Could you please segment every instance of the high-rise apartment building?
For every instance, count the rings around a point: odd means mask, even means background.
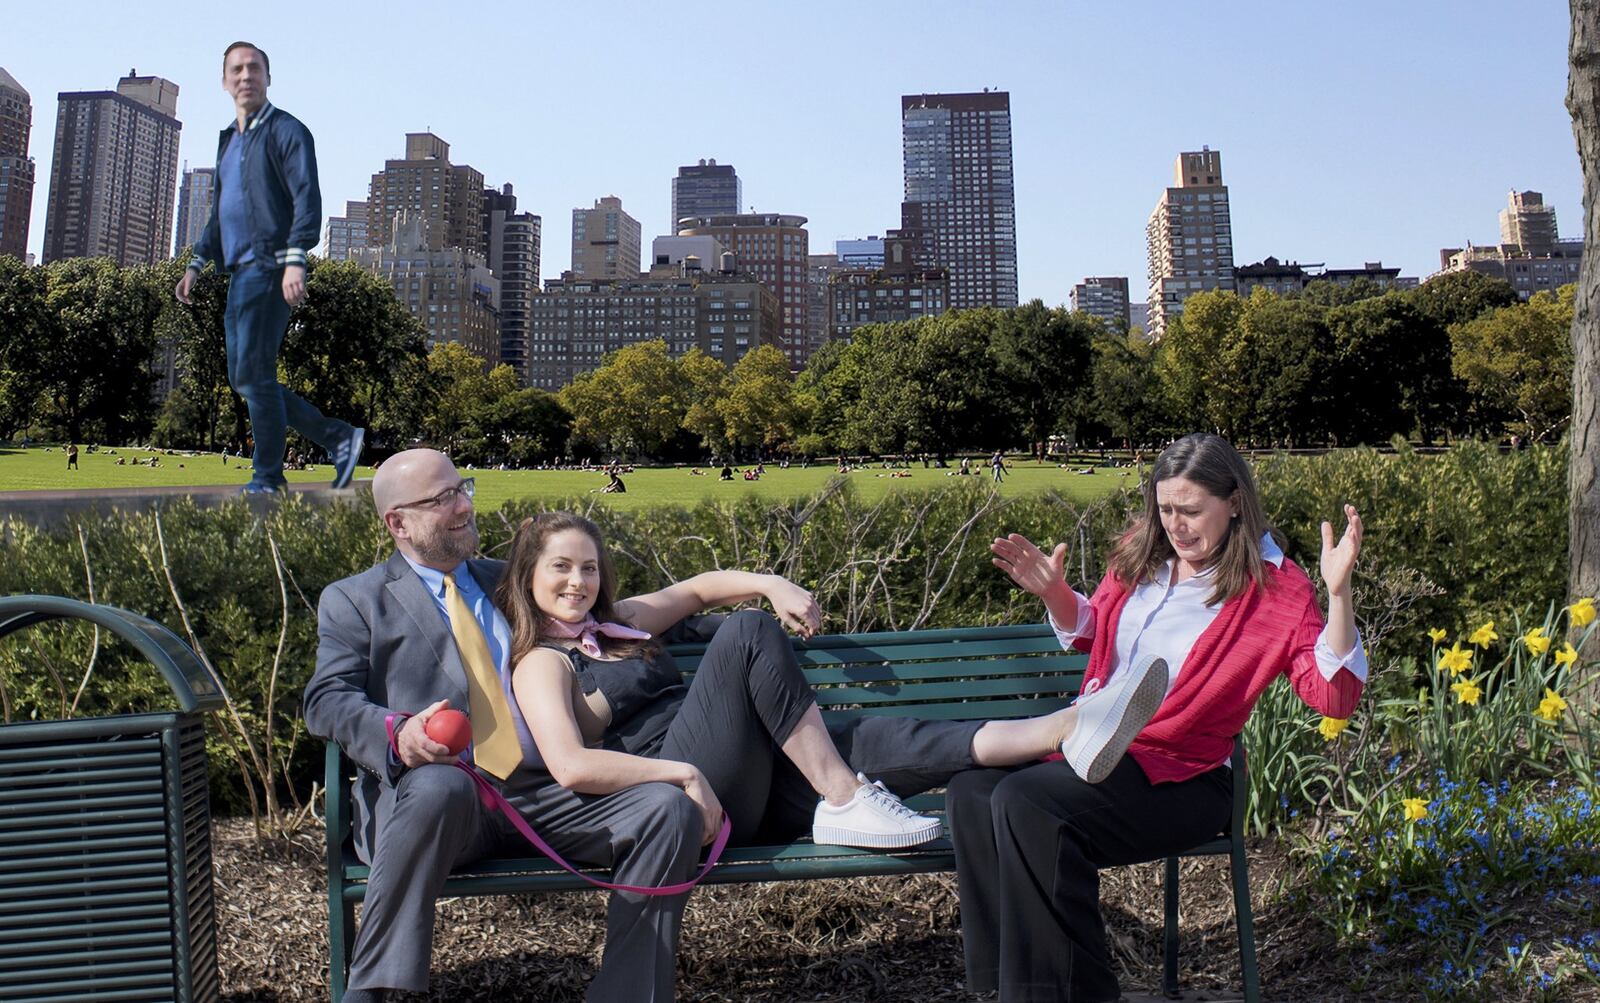
[[[353,249],[369,247],[369,202],[350,200],[346,202],[345,215],[329,217],[323,240],[323,255],[329,260],[350,260]]]
[[[118,81],[117,91],[60,92],[43,252],[45,262],[77,257],[108,256],[122,265],[153,264],[165,259],[172,242],[181,125],[176,117],[179,86],[163,78],[132,73]]]
[[[1150,215],[1147,225],[1149,336],[1158,341],[1169,323],[1181,312],[1183,301],[1197,292],[1219,289],[1234,290],[1231,220],[1227,186],[1223,182],[1220,153],[1203,146],[1201,151],[1180,153],[1175,161],[1173,185],[1167,188]]]
[[[685,218],[737,214],[742,208],[742,183],[731,164],[718,164],[715,159],[701,159],[698,164],[679,167],[671,186],[671,203],[670,232],[676,232],[679,222]]]
[[[1441,269],[1437,274],[1469,270],[1505,279],[1524,300],[1539,291],[1553,291],[1563,285],[1578,281],[1584,248],[1582,239],[1559,239],[1554,206],[1544,205],[1541,193],[1512,191],[1508,200],[1508,207],[1500,213],[1501,244],[1492,246],[1474,246],[1443,248],[1440,252]]]
[[[891,230],[884,239],[885,260],[881,268],[840,269],[828,278],[829,337],[846,341],[864,324],[902,321],[941,314],[949,308],[949,274],[944,267],[929,268],[917,263],[915,236]]]
[[[25,260],[36,166],[28,154],[31,125],[31,100],[27,91],[4,69],[0,67],[0,255],[9,255]]]
[[[1129,299],[1129,281],[1127,277],[1115,276],[1087,277],[1071,291],[1070,300],[1072,310],[1086,313],[1100,319],[1108,330],[1121,333],[1127,332],[1130,326]]]
[[[1508,205],[1499,215],[1501,245],[1515,245],[1528,255],[1550,255],[1559,240],[1555,208],[1543,203],[1542,193],[1534,191],[1512,192],[1508,194]]]
[[[1010,307],[1017,305],[1017,255],[1009,92],[986,90],[980,93],[907,95],[902,97],[904,188],[901,230],[915,241],[918,264],[925,268],[946,267],[950,278],[950,306],[955,309],[987,306]]]
[[[681,263],[676,274],[655,274],[670,271],[670,265],[651,270],[653,275],[629,280],[581,280],[569,275],[546,283],[545,291],[532,300],[529,353],[531,387],[558,390],[579,374],[597,368],[605,354],[639,342],[661,339],[675,357],[697,348],[730,366],[752,348],[779,341],[778,299],[751,275],[686,267]]]
[[[1149,324],[1149,308],[1147,303],[1143,302],[1130,303],[1129,310],[1130,330],[1136,330],[1142,334],[1148,332]]]
[[[174,241],[174,257],[180,256],[198,242],[209,219],[215,196],[215,168],[210,168],[184,169],[179,191],[176,233]]]
[[[500,363],[512,366],[525,386],[529,379],[528,356],[529,326],[531,299],[539,293],[542,220],[540,216],[526,212],[517,213],[517,199],[509,182],[499,190],[484,190],[483,230],[489,268],[499,281],[500,291],[499,305]]]
[[[620,198],[608,196],[597,200],[591,209],[575,208],[572,212],[571,273],[576,279],[622,279],[637,278],[641,273],[642,225],[624,210]]]
[[[885,239],[876,235],[860,239],[840,240],[835,241],[835,252],[839,265],[846,268],[883,268],[885,263]]]
[[[482,173],[469,166],[449,163],[450,144],[431,133],[407,133],[405,159],[385,161],[384,170],[372,176],[369,190],[367,236],[368,246],[379,247],[391,243],[395,217],[403,212],[426,222],[422,228],[430,244],[428,251],[456,248],[484,255],[482,224],[484,179]]]
[[[650,270],[652,274],[663,266],[676,267],[690,259],[695,268],[709,272],[722,270],[724,253],[731,253],[719,240],[712,236],[686,237],[673,235],[655,237],[652,242]]]
[[[807,302],[806,355],[808,359],[830,339],[831,303],[831,279],[847,269],[841,264],[838,253],[830,254],[810,254],[807,260]]]
[[[483,360],[486,368],[499,363],[500,349],[498,325],[499,280],[494,277],[480,253],[458,247],[437,248],[438,239],[429,234],[429,214],[402,210],[391,226],[389,242],[381,247],[352,248],[351,259],[392,284],[397,299],[426,327],[428,347],[443,342],[458,342]]]
[[[680,221],[679,236],[713,236],[732,252],[740,272],[752,274],[778,298],[781,314],[781,340],[776,342],[787,354],[793,369],[803,368],[808,355],[807,326],[808,309],[807,292],[809,240],[805,216],[779,214],[735,214],[724,216],[701,217]]]

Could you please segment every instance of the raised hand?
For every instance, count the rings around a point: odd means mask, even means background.
[[[1334,543],[1332,526],[1328,521],[1321,522],[1322,550],[1320,566],[1322,576],[1331,596],[1345,596],[1349,594],[1352,573],[1360,550],[1363,528],[1359,514],[1353,505],[1345,504],[1344,509],[1347,525],[1338,543]]]
[[[1054,592],[1065,587],[1064,574],[1067,546],[1064,542],[1056,545],[1051,554],[1047,555],[1022,534],[1010,534],[1005,537],[995,539],[991,545],[992,563],[1006,573],[1021,588],[1044,599]]]

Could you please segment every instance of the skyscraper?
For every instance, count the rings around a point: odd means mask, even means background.
[[[210,168],[184,169],[178,200],[176,235],[174,241],[174,257],[179,256],[197,243],[208,221],[214,201],[215,168]]]
[[[1127,277],[1115,276],[1086,277],[1083,282],[1073,288],[1070,299],[1072,309],[1099,318],[1110,332],[1126,333],[1130,326],[1129,301],[1129,281]]]
[[[680,166],[671,186],[671,212],[669,232],[676,233],[679,221],[688,217],[738,214],[742,204],[742,183],[731,165],[717,163],[715,159],[701,159],[697,165]]]
[[[1501,243],[1497,245],[1441,248],[1441,273],[1470,270],[1506,280],[1524,300],[1541,291],[1554,291],[1563,285],[1578,282],[1584,250],[1583,238],[1560,239],[1557,229],[1555,208],[1544,204],[1541,193],[1532,191],[1513,192],[1509,196],[1507,208],[1499,214]]]
[[[917,265],[924,268],[946,267],[949,273],[950,307],[958,309],[984,306],[1011,307],[1017,304],[1017,258],[1009,92],[985,90],[979,93],[906,95],[902,97],[904,177],[901,230],[914,241]]]
[[[428,214],[402,210],[391,224],[391,235],[386,245],[352,249],[351,260],[391,283],[397,299],[426,327],[428,347],[447,341],[459,343],[483,360],[485,369],[498,364],[500,352],[497,310],[500,294],[499,284],[480,253],[454,246],[435,250],[439,241],[428,234]]]
[[[539,292],[542,220],[540,216],[516,211],[517,203],[511,183],[506,183],[501,190],[489,189],[484,190],[483,230],[489,268],[500,284],[499,322],[500,348],[499,362],[514,367],[523,385],[527,385],[530,377],[528,356],[529,312],[531,299]]]
[[[681,220],[679,236],[713,236],[732,252],[739,272],[752,274],[777,297],[780,305],[781,346],[795,369],[803,367],[809,351],[807,335],[809,237],[804,216],[777,214],[737,214]]]
[[[323,243],[323,253],[328,260],[347,260],[351,258],[353,250],[368,247],[369,202],[351,200],[346,202],[345,215],[329,217]]]
[[[596,200],[592,209],[574,208],[572,216],[572,276],[581,279],[621,278],[634,279],[639,278],[642,246],[642,230],[640,222],[623,210],[621,200],[613,195]]]
[[[0,254],[25,259],[34,184],[34,161],[27,155],[31,127],[31,100],[27,91],[4,69],[0,67]]]
[[[1160,340],[1171,320],[1182,311],[1182,302],[1195,292],[1235,288],[1228,188],[1223,182],[1219,152],[1203,147],[1201,151],[1180,153],[1174,163],[1174,185],[1166,189],[1150,215],[1147,228],[1149,331],[1152,340]]]
[[[1536,191],[1512,192],[1508,196],[1508,207],[1499,213],[1500,238],[1502,245],[1515,245],[1529,255],[1549,255],[1554,251],[1558,240],[1558,232],[1555,207],[1543,203],[1542,193]]]
[[[450,144],[431,133],[415,133],[407,134],[405,159],[385,161],[384,170],[372,176],[369,190],[367,244],[373,248],[390,245],[395,217],[403,211],[425,223],[419,230],[430,251],[457,248],[484,255],[482,224],[484,179],[481,172],[469,166],[449,163]]]
[[[173,234],[174,194],[178,183],[180,122],[175,117],[179,87],[166,79],[132,73],[118,81],[117,91],[60,92],[43,253],[45,262],[76,257],[108,256],[125,266],[157,263],[167,256]]]
[[[578,375],[599,366],[605,354],[639,342],[661,339],[675,357],[696,348],[730,366],[752,349],[777,342],[778,304],[771,292],[753,277],[736,271],[690,268],[682,261],[678,266],[660,266],[655,274],[624,279],[578,279],[570,276],[547,282],[544,291],[532,300],[529,350],[530,386],[556,391]]]

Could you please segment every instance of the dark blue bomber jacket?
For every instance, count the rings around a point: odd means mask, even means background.
[[[251,245],[256,262],[275,262],[276,266],[305,265],[308,251],[318,243],[322,211],[313,138],[309,130],[296,118],[266,102],[248,121],[242,135],[241,172],[251,236]],[[219,171],[214,175],[212,208],[204,230],[194,249],[188,268],[200,269],[210,262],[223,269],[219,218],[221,176]],[[218,164],[237,127],[231,123],[219,133]]]

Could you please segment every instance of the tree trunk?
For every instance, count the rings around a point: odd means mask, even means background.
[[[1569,478],[1569,589],[1571,599],[1600,595],[1600,0],[1570,0],[1569,80],[1566,104],[1571,116],[1583,174],[1584,250],[1571,337],[1573,350],[1573,400]],[[1600,631],[1583,652],[1586,658],[1600,658]]]

